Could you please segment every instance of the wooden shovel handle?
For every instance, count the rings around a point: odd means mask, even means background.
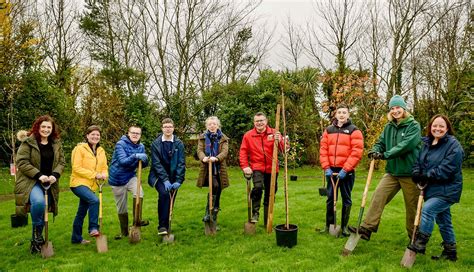
[[[213,190],[212,169],[212,162],[210,159],[208,162],[208,173],[209,197],[209,214],[213,213],[212,212],[213,206]],[[211,217],[211,222],[212,220],[212,215]]]
[[[366,183],[363,194],[361,207],[364,208],[366,204],[366,200],[367,198],[368,192],[371,182],[374,169],[375,164],[375,160],[373,158],[370,163],[369,171]]]
[[[140,198],[141,190],[140,192],[141,187],[141,183],[142,167],[142,161],[140,160],[138,160],[137,179],[136,201],[135,204],[135,216],[134,221],[135,219],[135,225],[138,226],[140,221],[140,216],[139,211],[140,211],[139,207],[140,203]]]

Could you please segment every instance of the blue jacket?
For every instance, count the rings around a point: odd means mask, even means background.
[[[173,143],[172,156],[170,164],[170,169],[165,169],[161,161],[163,160],[163,153],[162,134],[159,134],[153,142],[151,146],[151,150],[152,162],[148,180],[149,186],[156,188],[157,182],[163,182],[168,181],[172,183],[178,182],[182,184],[184,181],[186,168],[185,167],[185,160],[184,145],[180,139],[173,135]]]
[[[436,145],[432,146],[431,144],[434,139],[427,137],[423,137],[423,148],[413,168],[413,173],[419,173],[428,177],[428,185],[425,190],[425,200],[435,197],[440,198],[453,203],[459,202],[462,190],[462,173],[461,169],[464,152],[461,145],[454,136],[446,134]]]
[[[139,143],[135,144],[124,134],[116,144],[109,169],[109,184],[113,186],[122,186],[127,184],[129,180],[135,176],[135,173],[138,166],[138,160],[135,155],[137,153],[145,153],[145,149],[143,144]],[[148,160],[142,162],[142,166],[145,167],[148,165]]]

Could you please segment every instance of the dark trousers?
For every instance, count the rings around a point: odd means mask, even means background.
[[[218,209],[220,206],[220,200],[222,189],[220,178],[220,176],[218,175],[213,175],[212,180],[213,180],[212,184],[213,200],[213,208]],[[203,185],[205,186],[209,186],[208,181],[209,180],[207,174],[206,177],[205,181]],[[209,195],[208,193],[207,198],[209,201]]]
[[[263,205],[268,207],[269,203],[270,192],[271,180],[271,173],[264,173],[260,171],[253,171],[253,188],[251,193],[252,205],[252,209],[254,214],[259,212],[260,205],[263,192],[264,192],[264,196]],[[275,182],[275,196],[277,191],[277,182]],[[278,173],[275,178],[278,179]]]
[[[338,192],[340,191],[342,199],[343,207],[343,212],[352,205],[351,193],[354,185],[355,177],[355,172],[352,171],[347,174],[345,178],[339,181],[336,193],[336,199],[338,199]],[[331,177],[326,177],[327,183],[327,192],[326,209],[327,207],[326,214],[326,225],[333,224],[334,220],[334,210],[333,206],[334,194],[334,190],[333,186],[331,182]],[[337,176],[332,177],[334,184],[337,180]]]
[[[168,231],[169,227],[170,204],[170,192],[166,191],[163,183],[158,181],[156,187],[158,191],[158,214],[159,224],[158,229],[162,227],[165,227]],[[176,199],[177,191],[175,191],[175,195],[174,200]]]

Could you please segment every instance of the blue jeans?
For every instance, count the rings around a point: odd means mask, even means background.
[[[80,199],[78,208],[73,224],[73,229],[71,241],[73,243],[80,243],[83,239],[82,234],[82,230],[84,219],[88,211],[89,214],[89,233],[93,230],[99,230],[98,222],[99,204],[99,198],[88,187],[84,186],[80,186],[76,187],[71,187],[71,191]]]
[[[42,229],[44,225],[45,200],[43,187],[38,183],[34,185],[29,197],[30,205],[30,210],[32,221],[33,231],[36,225]],[[52,201],[52,196],[50,191],[48,191],[48,205],[51,205]],[[33,235],[32,233],[32,237],[34,237]]]
[[[435,219],[439,227],[440,233],[442,237],[444,242],[450,244],[456,243],[456,241],[452,223],[451,216],[450,207],[454,204],[448,201],[438,198],[434,197],[429,199],[425,201],[422,211],[420,227],[420,232],[430,235],[433,231]]]

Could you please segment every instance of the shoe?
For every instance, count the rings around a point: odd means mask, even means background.
[[[370,239],[372,231],[369,230],[362,226],[361,225],[358,232],[359,234],[361,239],[368,241],[370,241]],[[348,230],[353,233],[357,233],[357,227],[352,226],[348,226]]]
[[[251,219],[250,222],[253,223],[258,223],[259,215],[257,214],[253,214]]]
[[[149,225],[149,220],[141,220],[140,222],[140,226],[145,226]]]
[[[79,244],[86,245],[92,243],[90,242],[92,241],[88,240],[83,239]]]
[[[444,242],[441,244],[444,248],[441,254],[441,255],[431,257],[432,260],[447,260],[451,261],[456,262],[458,258],[457,257],[457,248],[456,243],[446,243]]]
[[[91,237],[96,237],[100,235],[99,231],[95,229],[93,230],[89,233],[90,238]]]
[[[158,235],[167,235],[168,233],[167,229],[164,227],[160,227],[158,231]]]

